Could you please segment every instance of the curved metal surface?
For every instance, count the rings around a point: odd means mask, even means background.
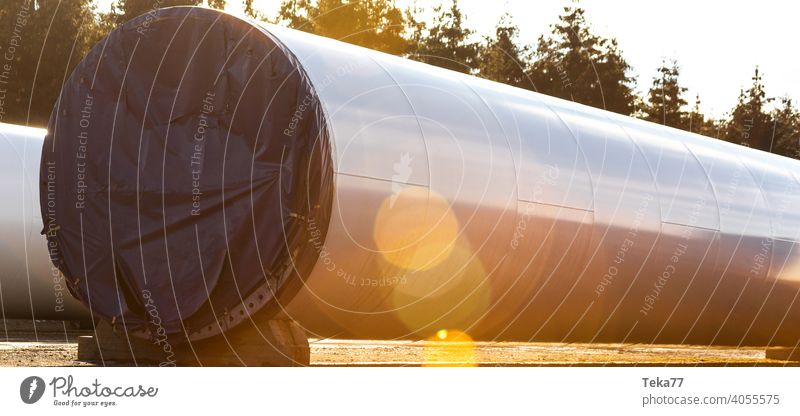
[[[333,148],[335,192],[327,238],[316,247],[319,260],[304,286],[281,312],[304,326],[312,335],[381,338],[429,336],[440,329],[458,329],[476,338],[533,340],[795,345],[800,339],[800,252],[797,248],[800,214],[794,209],[800,197],[800,162],[488,81],[285,28],[261,25],[297,56],[322,102]]]
[[[397,337],[427,335],[441,328],[456,328],[481,338],[746,344],[795,343],[800,339],[796,258],[800,215],[791,210],[796,198],[798,162],[700,136],[287,29],[268,26],[268,30],[286,44],[304,65],[325,103],[337,155],[337,196],[324,261],[319,263],[302,291],[285,311],[315,333],[326,336]],[[431,233],[405,233],[408,259],[396,259],[397,244],[381,248],[383,235],[414,224],[415,218],[430,226]],[[405,199],[434,207],[426,212],[445,223],[452,215],[458,230],[451,235],[421,213],[409,214],[406,204],[394,210],[391,203]],[[399,110],[416,118],[417,123],[392,123]],[[388,125],[378,133],[352,134],[375,124]]]
[[[0,288],[0,313],[2,318],[65,319],[83,318],[88,315],[87,310],[69,294],[62,275],[48,260],[48,245],[42,233],[42,219],[38,207],[39,171],[41,151],[45,130],[0,123],[0,198],[3,202],[3,207],[0,211]]]

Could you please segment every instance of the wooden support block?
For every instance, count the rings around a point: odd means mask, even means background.
[[[766,358],[769,359],[787,361],[800,361],[800,347],[770,347],[766,349]]]
[[[80,336],[78,340],[78,360],[104,364],[108,363],[139,364],[153,364],[164,360],[166,354],[154,343],[121,333],[115,332],[109,324],[101,321],[95,328],[95,334],[91,336]]]
[[[224,336],[193,344],[194,352],[184,356],[184,364],[212,366],[307,366],[310,362],[310,349],[306,334],[295,322],[287,320],[271,320],[262,325],[255,326],[245,323],[231,331],[227,332]]]
[[[94,336],[78,336],[78,355],[77,360],[87,362],[98,362],[102,361],[99,354],[99,349],[97,345],[97,342]]]
[[[245,323],[222,335],[208,339],[175,345],[163,342],[157,343],[113,331],[110,325],[104,322],[98,324],[95,335],[78,337],[78,360],[100,363],[114,363],[126,365],[156,365],[251,366],[305,366],[310,364],[310,349],[306,334],[295,322],[288,320],[270,320],[259,326]]]

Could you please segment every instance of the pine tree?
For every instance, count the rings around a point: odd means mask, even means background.
[[[408,44],[403,36],[405,30],[405,18],[402,11],[390,0],[285,0],[281,5],[277,20],[292,28],[397,55],[405,54]]]
[[[687,122],[686,125],[686,131],[692,132],[700,134],[701,127],[705,122],[705,117],[701,111],[700,106],[701,102],[699,94],[695,98],[694,104],[691,109],[686,115]]]
[[[679,77],[680,71],[676,61],[673,60],[669,67],[664,61],[657,71],[659,75],[654,77],[652,86],[648,92],[647,101],[644,105],[642,110],[644,119],[661,124],[677,128],[687,128],[687,115],[682,108],[688,103],[682,96],[688,90],[679,84]]]
[[[599,37],[591,32],[582,7],[564,7],[564,13],[559,18],[559,23],[552,26],[552,32],[549,37],[540,36],[535,54],[535,59],[529,70],[529,75],[535,86],[537,91],[626,115],[634,113],[636,97],[633,90],[635,81],[628,73],[631,68],[622,56],[616,40]]]
[[[772,124],[771,152],[789,157],[800,159],[800,112],[794,107],[791,99],[788,96],[781,99],[781,107],[775,109],[772,114],[773,126]]]
[[[761,75],[756,67],[751,87],[747,91],[741,90],[737,104],[731,112],[731,117],[726,125],[724,139],[727,141],[763,150],[769,151],[771,140],[771,116],[765,112],[764,106],[771,100],[766,97]]]
[[[220,10],[225,10],[226,0],[207,0],[207,3],[209,7]]]
[[[253,0],[244,0],[242,1],[243,9],[244,13],[249,16],[255,18],[259,12],[254,8],[253,4]]]
[[[253,4],[253,0],[242,0],[243,10],[246,15],[254,19],[259,20],[269,21],[266,15],[262,14],[260,11],[256,10]]]
[[[43,126],[47,123],[64,81],[78,62],[102,35],[95,19],[93,2],[89,0],[76,0],[71,3],[52,1],[3,0],[0,5],[0,70],[0,122]]]
[[[278,13],[277,21],[291,28],[308,32],[314,33],[314,25],[308,15],[309,13],[308,9],[314,7],[309,0],[286,0],[281,3]],[[249,8],[252,12],[252,3],[249,3]],[[248,8],[246,3],[246,13]]]
[[[528,66],[530,52],[527,46],[518,46],[518,27],[512,23],[511,18],[508,14],[504,14],[497,25],[494,38],[486,38],[485,43],[480,50],[479,67],[478,75],[484,78],[518,87],[531,89],[532,87],[524,70]]]
[[[421,10],[415,7],[407,12],[407,21],[412,30],[409,41],[408,57],[423,62],[464,73],[471,73],[477,68],[478,43],[468,41],[475,32],[463,26],[464,17],[458,5],[457,0],[453,0],[450,7],[446,10],[440,5],[433,8],[435,15],[432,26],[427,29],[424,22],[418,21],[416,16],[421,14]]]
[[[719,121],[709,118],[707,119],[700,109],[701,102],[699,94],[697,95],[692,108],[685,116],[684,128],[688,131],[709,137],[719,138],[721,129]]]
[[[194,6],[203,4],[203,0],[160,0],[156,1],[152,0],[117,0],[112,4],[111,11],[102,17],[106,22],[114,27],[124,23],[134,18],[161,8],[176,6]],[[216,4],[221,3],[224,8],[224,1],[212,1],[208,3]],[[213,4],[212,7],[217,7]]]

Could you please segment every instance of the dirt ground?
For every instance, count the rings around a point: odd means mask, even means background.
[[[407,366],[432,365],[548,366],[587,366],[632,365],[655,366],[675,365],[722,366],[794,366],[800,363],[766,359],[764,348],[737,348],[673,345],[527,343],[519,342],[475,342],[407,341],[322,340],[310,339],[311,364],[317,366]],[[30,322],[6,320],[0,332],[0,367],[23,366],[85,366],[94,364],[77,361],[77,336],[90,335],[92,331],[82,330],[74,325],[62,322],[38,322],[34,331]]]

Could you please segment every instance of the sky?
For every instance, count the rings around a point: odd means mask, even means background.
[[[710,0],[673,0],[669,1],[635,0],[583,0],[579,3],[586,11],[586,16],[596,34],[607,37],[616,37],[623,54],[631,66],[640,92],[648,90],[662,60],[676,59],[681,69],[681,82],[688,90],[686,97],[691,106],[696,95],[700,95],[702,110],[708,115],[721,118],[735,106],[740,89],[749,87],[756,64],[760,68],[768,97],[789,96],[800,102],[800,53],[792,41],[797,39],[800,25],[800,4],[792,1],[762,0],[755,2]],[[507,11],[520,29],[520,41],[535,46],[538,37],[549,32],[550,25],[556,22],[564,6],[571,4],[572,0],[459,0],[459,5],[466,17],[465,24],[476,31],[478,36],[491,36],[501,16]],[[274,17],[281,0],[255,0],[255,7],[270,17]],[[416,0],[427,12],[442,1],[430,0]],[[241,6],[237,0],[228,0],[228,11],[241,14]],[[405,8],[413,4],[415,0],[395,0],[399,7]],[[101,0],[101,8],[112,1]]]

